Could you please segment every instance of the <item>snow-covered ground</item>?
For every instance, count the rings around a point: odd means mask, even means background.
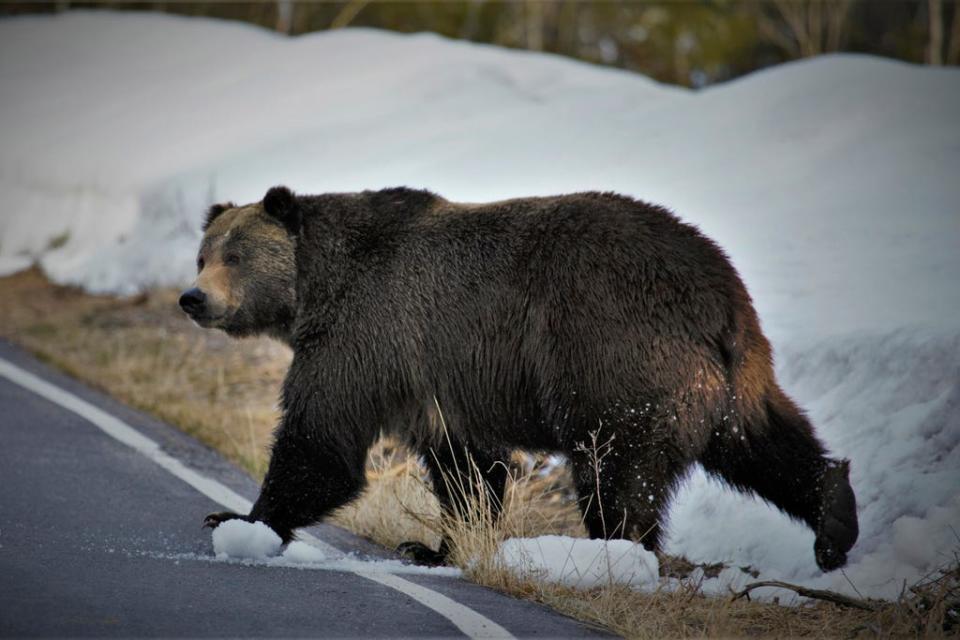
[[[0,218],[0,271],[9,272],[37,260],[54,279],[99,291],[131,292],[156,284],[180,284],[191,280],[202,209],[213,200],[254,201],[271,185],[284,183],[301,192],[342,191],[398,185],[427,187],[453,200],[476,201],[581,190],[614,190],[666,205],[722,243],[744,276],[775,348],[781,383],[807,410],[833,452],[852,459],[852,479],[860,502],[861,536],[845,574],[820,575],[812,559],[813,534],[763,504],[728,491],[696,472],[673,507],[668,550],[702,561],[751,565],[770,578],[888,597],[949,558],[960,544],[960,154],[960,70],[920,67],[863,56],[829,56],[781,66],[696,93],[656,84],[646,78],[548,56],[447,41],[431,35],[404,36],[365,30],[348,30],[287,39],[245,25],[146,14],[71,13],[55,17],[5,19],[0,24],[0,188],[6,203]]]

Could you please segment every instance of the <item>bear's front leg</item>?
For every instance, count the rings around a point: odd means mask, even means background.
[[[249,522],[262,522],[275,531],[285,544],[292,540],[295,529],[317,523],[331,511],[355,498],[364,488],[366,455],[375,434],[370,425],[376,424],[374,418],[356,410],[342,410],[348,404],[317,389],[319,374],[304,374],[296,356],[286,380],[283,405],[284,415],[276,432],[269,465],[259,496],[248,516],[227,512],[209,514],[203,524],[212,528],[228,520],[240,518]]]
[[[347,503],[359,495],[365,484],[364,468],[366,456],[366,447],[355,450],[327,438],[308,437],[284,424],[278,432],[272,451],[271,460],[258,498],[249,515],[240,517],[251,522],[262,521],[276,532],[285,544],[291,540],[296,529],[317,523],[331,511]]]

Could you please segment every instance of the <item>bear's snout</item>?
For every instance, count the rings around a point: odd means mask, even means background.
[[[184,311],[192,317],[202,316],[206,305],[206,294],[198,288],[194,287],[184,292],[179,299],[179,304]]]

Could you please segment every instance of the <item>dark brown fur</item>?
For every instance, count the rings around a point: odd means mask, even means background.
[[[655,549],[672,492],[695,461],[736,488],[756,493],[817,532],[816,559],[825,570],[841,566],[857,535],[855,505],[844,463],[829,460],[806,418],[776,384],[769,349],[744,284],[722,251],[710,240],[662,208],[611,193],[587,193],[474,205],[452,204],[428,192],[404,189],[297,197],[284,188],[274,188],[260,204],[220,210],[211,215],[203,246],[226,250],[225,229],[247,239],[232,286],[245,288],[240,300],[216,325],[238,336],[262,331],[288,340],[295,355],[284,386],[282,417],[262,493],[248,519],[263,520],[285,538],[356,496],[363,487],[365,453],[381,432],[396,432],[424,456],[443,504],[457,504],[437,476],[467,468],[465,450],[485,473],[496,504],[506,479],[502,462],[512,448],[561,452],[569,457],[588,529],[592,537],[632,537]],[[594,437],[607,453],[600,464],[599,490],[589,446]],[[213,526],[234,514],[214,514],[208,522]],[[447,432],[437,429],[437,411],[442,412]],[[295,283],[295,294],[283,293],[284,282]],[[289,246],[277,239],[278,227],[290,240]]]

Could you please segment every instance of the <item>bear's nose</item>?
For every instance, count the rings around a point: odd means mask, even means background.
[[[197,315],[202,311],[206,300],[206,295],[199,288],[193,288],[184,292],[179,299],[179,304],[184,311],[191,315]]]

